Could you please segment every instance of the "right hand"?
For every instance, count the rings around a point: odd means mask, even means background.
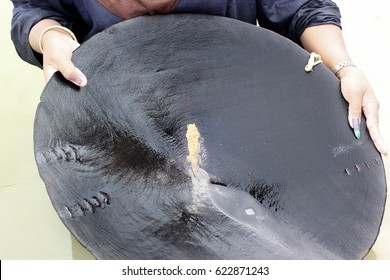
[[[87,83],[87,79],[83,73],[76,67],[74,65],[71,60],[73,52],[80,44],[72,39],[69,35],[57,30],[53,29],[46,32],[42,37],[43,59],[43,67],[44,75],[46,82],[50,79],[55,72],[58,71],[68,80],[81,87],[85,86]]]
[[[381,154],[386,155],[388,152],[385,142],[382,137],[379,128],[379,108],[380,106],[372,88],[364,74],[356,67],[347,67],[340,70],[336,75],[341,80],[341,90],[344,97],[349,102],[349,109],[348,118],[351,128],[359,130],[359,137],[355,135],[358,139],[360,136],[360,125],[362,113],[366,116],[366,125],[370,135],[377,149]],[[356,128],[353,123],[353,119],[357,120]]]

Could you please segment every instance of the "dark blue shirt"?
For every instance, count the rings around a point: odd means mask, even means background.
[[[298,43],[301,35],[306,27],[324,24],[334,24],[341,27],[339,10],[335,3],[329,0],[181,0],[172,13],[200,13],[228,17],[254,24],[258,22],[260,26],[276,32]],[[11,36],[19,56],[24,60],[34,65],[41,67],[42,56],[31,49],[27,36],[31,28],[40,20],[47,18],[56,20],[73,31],[80,42],[84,41],[99,32],[123,20],[112,13],[95,0],[12,0],[14,6],[11,32]]]

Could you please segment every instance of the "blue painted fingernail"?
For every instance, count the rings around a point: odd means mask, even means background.
[[[352,118],[352,123],[355,137],[358,139],[360,139],[361,135],[360,128],[360,122],[358,118]]]

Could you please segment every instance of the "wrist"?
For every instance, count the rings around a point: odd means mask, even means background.
[[[39,37],[38,42],[38,46],[40,51],[43,55],[45,41],[52,37],[56,37],[56,38],[60,37],[60,36],[64,38],[73,40],[73,41],[77,42],[77,38],[75,36],[72,31],[65,27],[58,25],[54,25],[46,28],[42,31]]]
[[[35,24],[31,29],[29,33],[29,42],[31,47],[35,52],[40,53],[39,42],[39,38],[44,30],[49,27],[52,26],[56,25],[60,26],[62,25],[58,22],[54,20],[50,19],[43,19]]]
[[[339,79],[340,79],[347,75],[355,72],[360,70],[354,65],[348,65],[337,71],[337,73],[335,73],[335,76]]]
[[[337,73],[343,69],[347,67],[356,67],[354,62],[351,60],[345,60],[341,61],[334,66],[331,70],[337,77]]]

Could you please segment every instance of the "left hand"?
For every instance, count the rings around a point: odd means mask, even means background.
[[[360,137],[360,131],[358,131],[361,120],[362,111],[366,118],[366,123],[370,136],[379,152],[385,155],[387,154],[387,148],[379,130],[379,103],[370,84],[362,72],[357,68],[352,66],[341,69],[337,74],[337,76],[340,80],[342,94],[349,104],[348,120],[350,125],[354,130],[356,137]]]
[[[76,67],[71,60],[72,56],[74,50],[79,47],[79,43],[75,41],[67,34],[57,30],[49,30],[44,34],[42,38],[43,54],[43,66],[44,74],[46,82],[51,78],[56,71],[61,72],[64,77],[68,80],[81,87],[87,85],[87,79],[83,73]]]

